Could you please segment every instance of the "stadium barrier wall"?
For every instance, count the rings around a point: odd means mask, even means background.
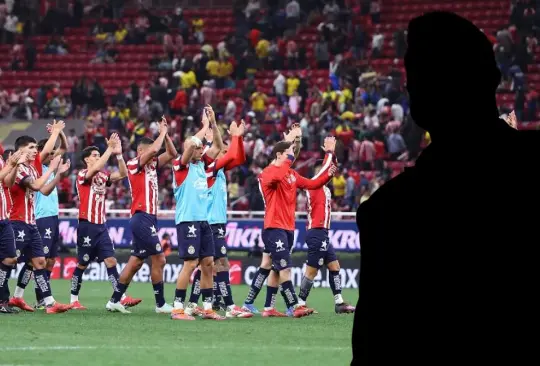
[[[231,218],[226,227],[226,243],[229,251],[252,251],[257,245],[261,250],[264,246],[261,238],[261,233],[263,226],[263,219],[259,218],[247,219],[237,219]],[[329,234],[330,242],[337,252],[360,253],[360,245],[358,229],[355,221],[351,220],[338,221],[334,219],[331,223]],[[132,239],[128,218],[112,218],[107,221],[110,236],[116,248],[129,248]],[[78,224],[77,219],[65,217],[65,211],[60,220],[60,233],[64,245],[72,248],[76,247],[77,237],[76,231]],[[159,219],[158,235],[160,239],[165,233],[169,234],[173,247],[177,248],[177,235],[174,219]],[[295,234],[295,251],[308,251],[304,240],[306,233],[306,220],[297,220]],[[125,212],[122,209],[122,213],[129,215],[129,211]]]
[[[233,255],[229,256],[230,268],[230,279],[232,285],[250,284],[260,263],[260,258],[254,257],[239,257]],[[357,289],[359,282],[359,272],[360,260],[350,259],[340,260],[342,287],[348,289]],[[61,279],[70,280],[77,263],[77,259],[74,253],[58,256],[55,266],[51,275],[51,279]],[[183,262],[175,252],[167,257],[167,263],[164,269],[164,282],[169,283],[175,283],[178,275],[182,268]],[[100,263],[92,262],[83,275],[83,281],[108,281],[108,277],[106,267],[104,263]],[[293,259],[293,266],[291,269],[291,279],[294,286],[299,287],[304,269],[305,258]],[[151,282],[150,273],[150,266],[147,260],[133,279],[134,282]],[[320,271],[314,281],[314,287],[329,288],[328,272],[325,268]],[[129,256],[127,255],[117,255],[119,273],[126,266]],[[16,271],[12,271],[12,277],[16,278],[23,264],[19,264]]]

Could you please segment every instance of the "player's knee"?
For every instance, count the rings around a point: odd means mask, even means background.
[[[327,265],[328,270],[333,271],[340,271],[340,265],[338,261],[337,260],[332,262]]]
[[[260,268],[261,266],[261,268],[270,270],[272,267],[272,261],[270,256],[265,256],[264,254],[262,260]]]
[[[316,276],[318,272],[318,268],[313,267],[309,266],[306,266],[305,276],[311,280],[313,280]]]
[[[156,256],[152,258],[152,264],[153,268],[159,268],[163,269],[166,263],[166,257],[162,254],[163,255]],[[141,261],[141,265],[142,267],[142,263]]]
[[[39,270],[41,269],[45,269],[46,267],[46,259],[43,257],[37,257],[39,258],[34,258],[32,259],[31,264],[34,268],[35,269]]]
[[[15,257],[13,258],[6,258],[2,260],[2,263],[7,266],[15,266],[17,263],[17,258]]]
[[[116,258],[112,257],[109,257],[104,259],[104,262],[107,268],[111,268],[117,265],[117,261]]]
[[[185,268],[190,271],[194,271],[198,264],[198,261],[196,260],[185,260],[184,263],[183,268]]]
[[[47,258],[46,261],[46,265],[48,270],[52,270],[53,269],[56,262],[56,259],[54,258]]]
[[[221,267],[221,271],[228,271],[230,266],[229,267],[229,262],[227,258],[220,258],[219,263],[219,264]]]

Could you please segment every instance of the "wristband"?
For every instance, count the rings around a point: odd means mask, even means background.
[[[117,159],[119,160],[123,160],[124,159],[122,154],[118,154],[117,156],[116,154]]]
[[[202,145],[202,141],[197,137],[196,136],[192,136],[191,139],[191,141],[195,143],[197,147],[201,146]]]

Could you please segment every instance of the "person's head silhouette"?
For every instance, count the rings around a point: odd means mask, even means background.
[[[408,47],[405,57],[405,65],[407,76],[407,89],[409,93],[411,114],[416,123],[439,139],[459,134],[464,130],[471,132],[485,130],[498,116],[495,93],[501,79],[501,75],[496,63],[492,44],[482,32],[469,21],[453,13],[445,12],[431,12],[413,19],[409,24],[407,37]]]

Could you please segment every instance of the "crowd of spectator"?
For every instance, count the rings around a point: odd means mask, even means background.
[[[62,27],[80,24],[83,16],[111,17],[114,21],[98,21],[91,31],[96,52],[91,63],[114,63],[118,55],[117,44],[162,43],[163,51],[152,58],[148,67],[156,72],[156,78],[147,82],[133,82],[128,90],[119,89],[116,94],[107,96],[97,80],[82,78],[73,85],[70,95],[62,95],[58,84],[45,85],[32,94],[24,90],[16,90],[10,94],[0,87],[0,114],[18,105],[18,115],[86,119],[83,137],[70,132],[70,156],[76,161],[81,148],[92,144],[104,149],[106,136],[115,131],[120,133],[129,156],[134,156],[135,146],[143,136],[157,136],[157,121],[164,114],[168,116],[171,136],[179,143],[198,130],[201,106],[212,104],[216,110],[222,134],[226,136],[227,124],[240,117],[246,120],[248,131],[245,137],[246,164],[230,173],[228,187],[231,210],[264,210],[264,205],[259,192],[256,176],[268,164],[271,148],[292,123],[300,123],[303,133],[303,150],[295,167],[308,177],[324,138],[331,134],[337,137],[340,172],[330,183],[334,199],[334,211],[352,211],[404,165],[414,160],[429,140],[429,135],[419,129],[409,115],[403,72],[399,62],[406,50],[406,31],[399,28],[388,41],[381,30],[383,1],[371,0],[344,1],[328,0],[309,0],[267,1],[264,8],[259,0],[238,1],[234,4],[235,30],[216,45],[205,42],[205,21],[200,18],[185,19],[181,6],[166,15],[157,15],[143,5],[138,15],[126,22],[121,1],[101,2],[109,6],[79,7],[80,0],[71,9],[54,11],[68,16],[58,25],[52,25],[58,14],[47,14],[45,31],[50,30],[51,38],[44,52],[68,53],[71,46],[62,39]],[[490,35],[504,80],[500,88],[508,88],[516,93],[516,116],[521,120],[536,120],[538,93],[527,89],[526,74],[528,66],[533,63],[538,34],[540,8],[533,0],[513,1],[509,25]],[[163,209],[170,209],[174,204],[170,169],[163,168],[160,173],[160,204]],[[127,208],[129,204],[129,186],[125,183],[109,188],[107,205],[111,208]],[[65,207],[75,207],[77,203],[73,174],[62,181],[61,203]],[[300,46],[295,42],[298,31],[307,26],[316,26],[318,35],[313,50]],[[370,61],[387,55],[384,45],[391,42],[394,62],[387,70],[374,69]],[[267,87],[256,86],[255,73],[263,71],[273,73],[273,84]],[[307,199],[301,192],[298,197],[298,211],[306,211]],[[187,44],[200,45],[200,52],[192,54],[183,51]],[[361,24],[353,24],[352,19],[361,16]],[[18,59],[25,58],[21,47]]]

